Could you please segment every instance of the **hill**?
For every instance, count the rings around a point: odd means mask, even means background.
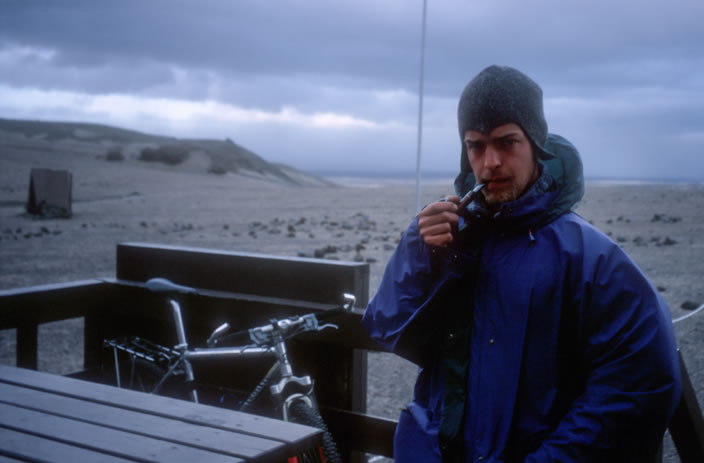
[[[319,177],[297,170],[293,167],[270,163],[260,156],[230,140],[194,139],[185,139],[149,134],[101,124],[4,119],[0,119],[0,153],[18,152],[47,153],[58,156],[62,153],[81,154],[111,162],[122,162],[163,167],[182,171],[217,175],[236,174],[292,185],[307,186],[331,186],[331,183]]]

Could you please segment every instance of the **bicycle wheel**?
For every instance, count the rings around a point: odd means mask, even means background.
[[[295,400],[290,406],[289,413],[293,422],[310,426],[323,430],[323,440],[322,451],[324,455],[324,459],[319,455],[318,448],[301,456],[303,461],[337,463],[341,463],[341,458],[336,445],[326,425],[317,411],[310,407],[307,403],[302,400]]]

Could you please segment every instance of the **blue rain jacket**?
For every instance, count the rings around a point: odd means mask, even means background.
[[[575,148],[560,136],[548,135],[548,147],[557,157],[543,164],[541,176],[526,194],[489,217],[481,201],[466,212],[466,228],[458,232],[452,246],[440,248],[425,245],[414,219],[387,265],[380,287],[361,320],[370,335],[385,348],[420,365],[413,401],[401,412],[394,442],[396,462],[480,461],[485,462],[642,462],[652,458],[680,396],[678,361],[669,310],[658,293],[620,247],[572,211],[584,192],[580,159]],[[463,172],[456,182],[460,195],[474,184],[471,173]]]

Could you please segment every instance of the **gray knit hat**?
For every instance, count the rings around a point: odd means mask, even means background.
[[[492,65],[483,70],[467,84],[460,98],[458,106],[458,126],[462,146],[461,159],[461,172],[471,172],[464,142],[465,131],[471,130],[487,134],[497,127],[511,122],[519,125],[531,141],[540,158],[549,159],[554,156],[544,148],[547,136],[547,125],[543,111],[542,90],[532,79],[514,68]]]

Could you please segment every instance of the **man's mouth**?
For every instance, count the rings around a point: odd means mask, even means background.
[[[487,189],[490,190],[501,188],[506,185],[510,181],[510,177],[493,177],[488,179],[484,182],[487,184]]]

